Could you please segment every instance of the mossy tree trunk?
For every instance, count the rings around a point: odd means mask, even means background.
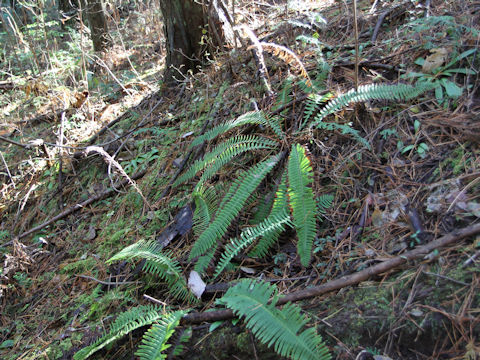
[[[108,28],[104,12],[102,6],[101,0],[87,0],[87,5],[86,12],[91,33],[91,37],[94,47],[94,51],[98,52],[104,50],[111,45],[111,39],[108,32]]]
[[[189,70],[196,72],[206,57],[207,53],[211,55],[218,49],[223,47],[230,39],[226,34],[231,32],[232,23],[227,18],[225,9],[221,10],[216,0],[204,1],[203,5],[193,0],[160,0],[160,6],[164,21],[164,29],[166,40],[166,68],[164,78],[164,82],[170,86],[177,79],[181,79]]]

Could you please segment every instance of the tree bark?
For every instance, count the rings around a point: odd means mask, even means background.
[[[164,30],[166,41],[166,68],[164,78],[164,82],[169,85],[182,78],[189,71],[197,72],[209,53],[211,57],[218,49],[222,49],[226,42],[230,42],[233,37],[232,25],[226,12],[218,4],[217,0],[204,1],[203,5],[193,0],[160,0],[160,6],[164,21]],[[223,30],[227,28],[231,31]]]
[[[108,33],[108,28],[104,12],[102,6],[101,0],[87,0],[87,7],[86,11],[93,44],[95,53],[104,50],[111,45],[111,39]]]
[[[78,0],[58,0],[58,9],[60,13],[60,20],[63,28],[66,26],[73,26],[75,23],[75,18],[79,8]]]

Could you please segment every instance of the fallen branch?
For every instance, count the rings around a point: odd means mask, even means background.
[[[444,247],[467,237],[480,233],[480,224],[475,224],[452,232],[436,240],[388,260],[353,274],[339,278],[318,286],[294,292],[280,298],[276,305],[282,305],[288,302],[293,302],[312,298],[362,282],[373,276],[381,274],[392,270],[409,261],[421,259],[434,250]],[[181,321],[181,324],[192,324],[204,322],[211,322],[230,319],[234,317],[233,312],[229,309],[200,313],[191,313],[184,316]]]
[[[90,198],[67,209],[54,217],[35,227],[17,236],[17,240],[23,238],[37,231],[42,229],[47,226],[79,210],[84,208],[92,203],[110,196],[117,192],[111,188]],[[145,170],[132,175],[131,179],[135,180],[140,178],[144,176],[147,170]],[[121,186],[126,186],[129,182],[128,178],[120,183]],[[9,243],[1,245],[4,246],[9,245],[7,244]]]

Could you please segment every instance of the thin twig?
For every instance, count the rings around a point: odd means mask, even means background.
[[[137,283],[136,281],[132,281],[116,282],[104,281],[97,279],[94,277],[86,275],[74,275],[77,277],[92,280],[103,285],[110,286],[125,285],[129,284],[133,284]]]
[[[433,276],[450,281],[457,284],[465,286],[469,286],[470,284],[460,281],[444,275],[434,273],[423,271],[421,271],[425,274],[431,276]]]
[[[7,174],[12,184],[14,189],[16,188],[15,183],[13,179],[9,169],[8,164],[7,164],[2,152],[0,150],[0,156],[4,165],[6,169]]]
[[[359,90],[358,89],[359,81],[359,40],[358,31],[357,10],[357,0],[353,0],[353,12],[354,24],[355,46],[355,91]]]

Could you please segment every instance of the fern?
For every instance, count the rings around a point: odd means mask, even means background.
[[[248,228],[242,232],[239,238],[232,239],[230,243],[226,247],[225,252],[223,253],[220,261],[216,268],[214,276],[216,278],[239,252],[251,244],[256,239],[263,236],[274,233],[280,230],[283,231],[285,225],[290,223],[290,218],[285,210],[281,213],[272,215],[259,224]]]
[[[167,358],[167,354],[163,354],[164,350],[168,349],[170,345],[166,343],[173,334],[175,328],[179,323],[181,318],[185,315],[186,311],[175,311],[175,312],[164,314],[158,321],[158,323],[153,324],[151,328],[145,333],[142,339],[142,343],[137,351],[135,355],[139,356],[140,360],[158,360]]]
[[[316,233],[316,206],[313,195],[313,192],[310,186],[313,181],[313,173],[310,161],[306,154],[305,150],[301,145],[297,144],[292,146],[288,163],[288,184],[289,182],[288,192],[289,204],[292,211],[293,221],[298,237],[297,249],[302,265],[307,266],[309,265],[313,243]]]
[[[284,227],[282,227],[277,230],[268,233],[261,237],[256,245],[252,251],[250,251],[249,256],[262,258],[265,257],[268,251],[273,245],[277,240],[280,234],[284,231]],[[269,217],[277,216],[287,209],[287,199],[286,172],[283,173],[282,179],[275,195],[275,199]]]
[[[330,194],[324,194],[316,198],[317,210],[317,215],[322,216],[325,214],[325,210],[331,207],[334,199],[334,196]]]
[[[270,172],[280,159],[280,155],[275,155],[251,168],[240,176],[232,185],[223,199],[215,218],[206,230],[200,236],[193,246],[189,256],[190,260],[205,253],[219,239],[225,234],[229,225],[238,214],[249,197],[267,174]]]
[[[153,323],[163,316],[161,308],[155,306],[150,305],[146,306],[141,306],[135,307],[119,315],[110,327],[110,331],[97,340],[93,343],[77,352],[74,356],[74,360],[82,360],[87,358],[94,353],[127,334],[136,329]]]
[[[193,147],[202,144],[203,142],[211,140],[224,133],[234,128],[248,124],[266,124],[266,120],[263,112],[259,111],[252,111],[244,114],[233,120],[220,125],[215,127],[204,134],[196,138],[189,147]]]
[[[361,144],[366,147],[370,149],[370,145],[368,141],[360,135],[359,131],[355,129],[353,129],[350,125],[346,124],[339,124],[331,122],[320,122],[317,126],[318,129],[322,129],[330,131],[338,131],[346,135],[350,135]]]
[[[267,284],[245,279],[235,286],[229,289],[226,293],[218,302],[232,309],[235,314],[245,318],[247,328],[251,329],[254,335],[263,343],[273,347],[278,354],[296,360],[329,360],[331,357],[321,338],[312,327],[302,331],[308,320],[301,313],[301,308],[290,303],[286,305],[280,310],[275,307],[278,300],[278,294],[274,285]]]
[[[197,160],[189,169],[186,173],[181,176],[175,181],[174,186],[178,185],[193,178],[198,172],[206,168],[206,170],[197,186],[199,186],[205,181],[212,176],[223,166],[229,162],[233,158],[241,153],[257,149],[271,149],[276,147],[276,142],[268,139],[256,136],[237,136],[219,145],[210,152],[205,155],[203,159]]]
[[[288,76],[284,81],[282,88],[278,94],[277,103],[276,107],[272,110],[275,110],[286,104],[292,100],[291,97],[292,86],[293,80],[293,76]]]
[[[284,139],[285,137],[285,135],[282,129],[281,128],[280,123],[281,119],[277,116],[273,116],[275,117],[267,117],[267,122],[268,126],[272,129],[276,136],[280,139]]]
[[[193,231],[197,236],[201,234],[207,227],[211,219],[212,214],[216,211],[217,203],[216,191],[213,186],[207,188],[201,187],[196,191],[192,195],[195,205],[195,209],[193,215]]]
[[[327,116],[353,103],[363,101],[379,99],[399,101],[400,100],[407,100],[416,97],[425,92],[432,89],[434,87],[429,84],[422,84],[414,86],[404,84],[390,85],[383,85],[371,84],[358,87],[357,91],[353,89],[329,101],[327,105],[322,109],[309,126],[311,128],[318,126],[323,120]]]
[[[301,128],[303,128],[303,124],[308,122],[314,114],[318,109],[320,105],[325,103],[333,97],[332,93],[328,93],[324,95],[316,94],[310,94],[306,102],[303,117],[302,123],[300,127]]]
[[[130,260],[136,258],[146,259],[143,269],[144,271],[158,276],[166,282],[170,292],[175,298],[195,302],[196,298],[190,292],[183,276],[181,268],[178,262],[172,259],[172,253],[168,251],[162,253],[162,247],[155,241],[147,242],[142,240],[125,248],[108,260],[106,264],[120,260]]]
[[[211,263],[217,249],[218,246],[219,245],[215,244],[205,253],[206,254],[199,257],[194,267],[195,271],[200,274],[204,273],[205,269],[207,269],[210,264]]]

